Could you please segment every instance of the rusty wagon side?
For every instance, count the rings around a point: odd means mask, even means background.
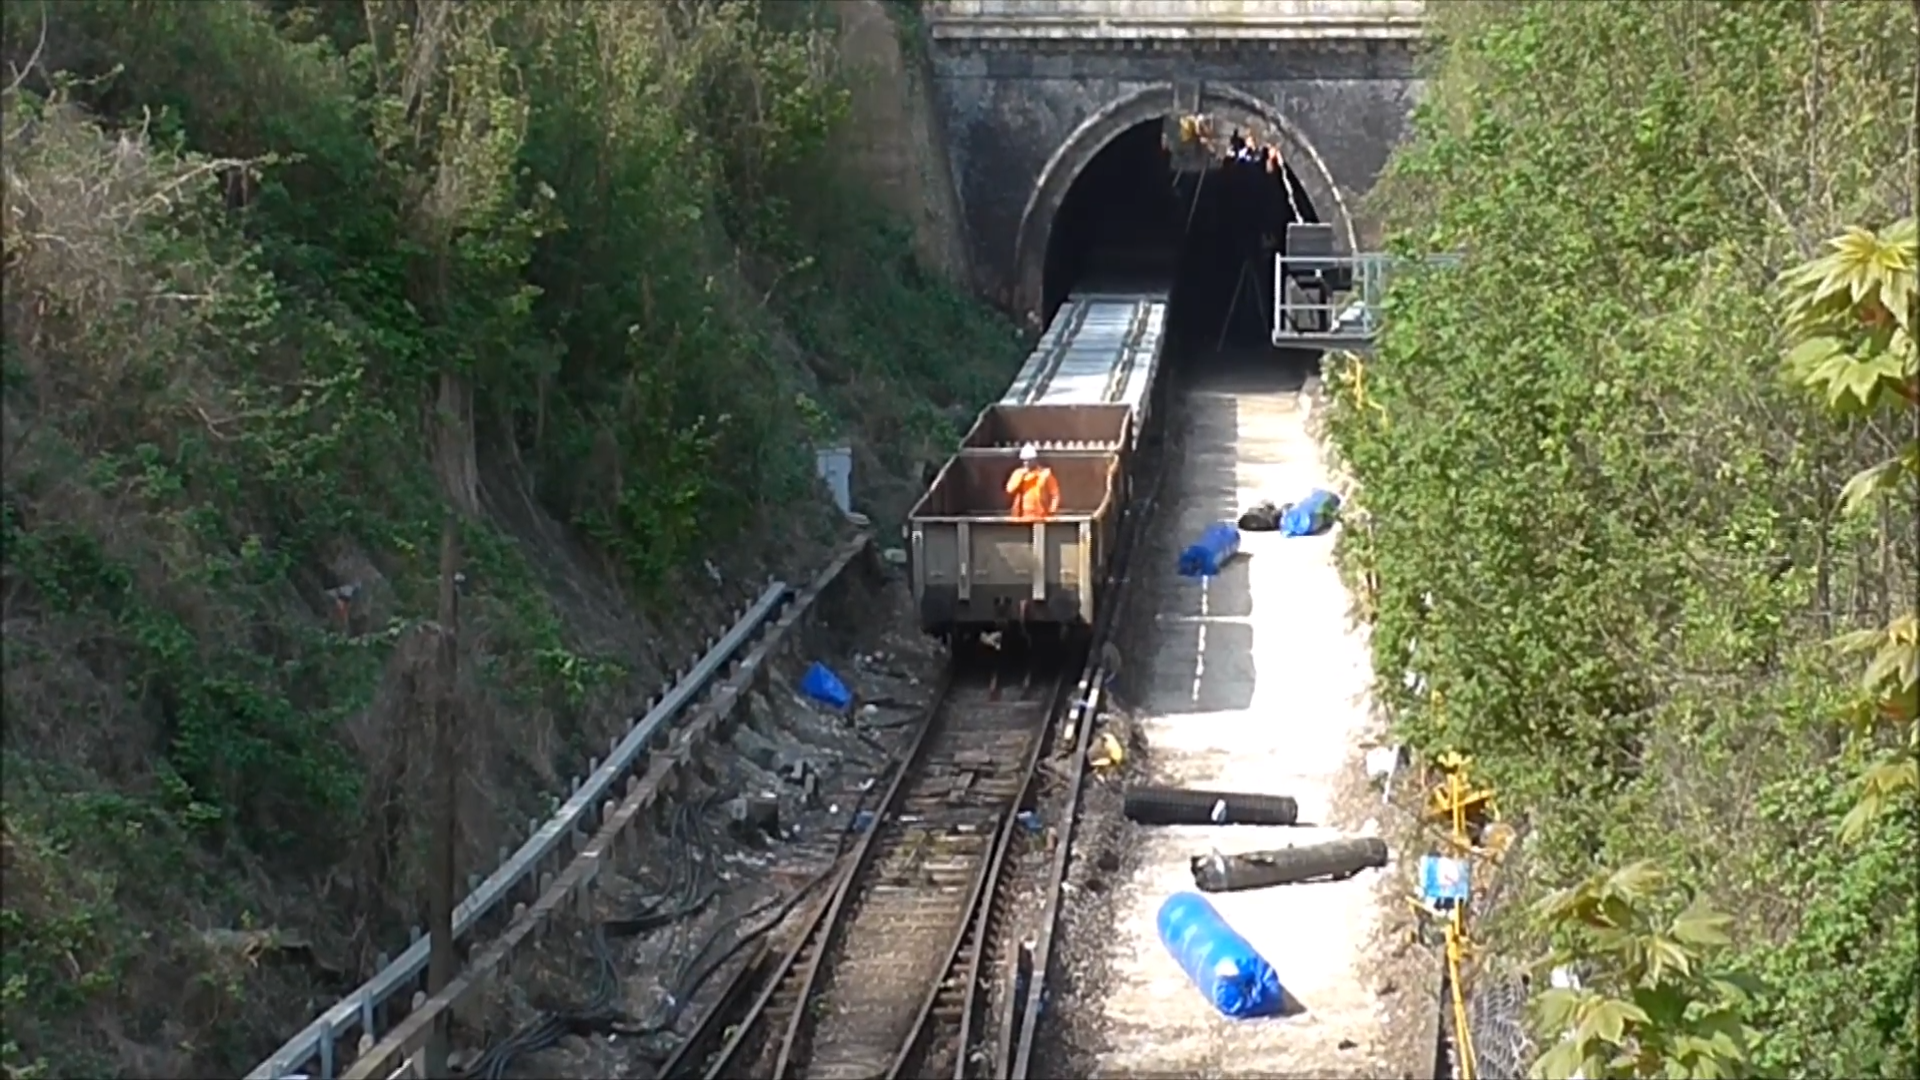
[[[1001,403],[987,405],[959,444],[962,450],[1016,449],[1030,443],[1045,451],[1077,452],[1117,450],[1129,444],[1133,418],[1133,407],[1123,404],[1069,404],[1013,405]]]
[[[1115,495],[1123,508],[1130,497],[1131,458],[1135,443],[1135,411],[1131,405],[1081,404],[1016,405],[999,403],[986,406],[960,443],[960,451],[982,454],[996,450],[1009,456],[1010,465],[1019,448],[1030,444],[1040,452],[1043,463],[1063,455],[1116,452],[1121,481]]]
[[[1004,483],[1018,459],[1008,450],[963,450],[951,459],[908,517],[909,558],[913,593],[923,630],[941,635],[992,630],[1017,623],[1090,627],[1095,617],[1096,592],[1104,577],[1123,503],[1122,456],[1115,450],[1062,451],[1044,454],[1041,462],[1052,469],[1061,489],[1060,512],[1044,523],[1022,523],[1011,518]]]

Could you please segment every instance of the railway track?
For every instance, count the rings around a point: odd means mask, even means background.
[[[763,1076],[786,1080],[868,1080],[950,1076],[957,1080],[1024,1079],[1031,1071],[1047,998],[1046,987],[1091,737],[1118,657],[1108,646],[1120,623],[1131,564],[1153,515],[1162,455],[1157,432],[1132,471],[1140,476],[1109,564],[1100,617],[1088,643],[1049,655],[1001,655],[984,665],[978,654],[958,654],[935,695],[933,714],[894,773],[866,832],[842,855],[834,879],[791,919],[784,936],[748,963],[661,1073],[670,1078]]]
[[[982,923],[1017,920],[1027,939],[1009,952],[996,982],[998,1009],[991,1031],[967,1049],[969,1064],[955,1080],[1025,1080],[1034,1075],[1060,924],[1075,830],[1078,825],[1092,739],[1120,661],[1116,640],[1132,595],[1133,556],[1142,546],[1155,517],[1166,457],[1164,428],[1156,425],[1141,443],[1131,474],[1136,480],[1113,554],[1092,652],[1050,754],[1059,767],[1047,778],[1047,790],[1029,796],[1057,826],[1044,851],[1045,868],[1031,875],[1042,898],[1040,911],[1007,912],[1015,905],[996,897]],[[1002,888],[1009,895],[1019,892],[1013,874],[1002,874]],[[1165,376],[1154,391],[1170,397]]]
[[[1037,765],[1050,718],[1058,712],[1074,666],[1052,651],[1010,648],[993,656],[957,655],[936,696],[937,704],[835,887],[807,913],[763,988],[724,1044],[693,1075],[853,1080],[930,1075],[953,1068],[957,1036],[970,1018],[980,956],[975,931],[981,898],[989,893]]]
[[[878,802],[873,825],[842,857],[836,880],[801,911],[783,946],[743,968],[739,980],[663,1073],[669,1077],[865,1080],[948,1076],[961,1080],[1027,1076],[1030,1069],[1091,733],[1103,702],[1113,656],[1103,645],[1113,636],[1126,590],[1126,557],[1138,544],[1153,506],[1151,484],[1129,516],[1109,583],[1106,613],[1087,647],[1048,656],[1007,657],[983,667],[979,657],[958,657],[936,692],[932,715]]]

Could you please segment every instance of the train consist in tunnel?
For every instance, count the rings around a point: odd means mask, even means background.
[[[1160,115],[1113,136],[1080,170],[1044,224],[1044,266],[1029,266],[1052,318],[1004,397],[984,410],[909,515],[906,530],[912,590],[923,630],[950,640],[1012,626],[1077,633],[1093,626],[1122,516],[1130,501],[1136,446],[1151,422],[1170,336],[1190,346],[1273,349],[1274,254],[1305,224],[1329,234],[1275,143],[1199,118]],[[1191,139],[1173,121],[1194,120]],[[1037,473],[1046,487],[1038,495],[1029,483]]]
[[[1090,629],[1131,487],[1134,452],[1151,416],[1166,334],[1169,290],[1137,283],[1128,289],[1080,287],[1060,307],[1003,397],[985,409],[910,514],[907,525],[910,579],[923,631],[951,640],[1015,625],[1072,635]],[[1057,488],[1057,503],[1041,518],[1020,514],[1008,480],[1021,468],[1048,470]]]

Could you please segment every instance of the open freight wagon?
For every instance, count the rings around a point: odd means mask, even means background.
[[[1104,579],[1121,512],[1122,462],[1116,450],[1043,452],[1042,462],[1053,470],[1062,495],[1058,514],[1045,523],[1025,523],[1011,518],[1005,482],[1018,461],[1009,450],[964,449],[948,463],[909,516],[909,552],[912,587],[923,631],[940,635],[986,631],[1013,623],[1054,624],[1073,631],[1093,625],[1097,590]]]
[[[1108,404],[1046,405],[987,405],[960,443],[961,453],[981,457],[996,453],[1006,456],[1009,471],[1016,465],[1019,448],[1031,444],[1040,451],[1043,464],[1049,464],[1062,456],[1113,453],[1118,455],[1119,481],[1114,494],[1123,508],[1131,497],[1131,456],[1136,439],[1135,418],[1132,406]]]

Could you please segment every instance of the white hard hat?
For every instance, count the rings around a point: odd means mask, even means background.
[[[1024,462],[1029,462],[1037,459],[1037,446],[1032,443],[1027,443],[1022,446],[1019,453],[1020,460]]]

